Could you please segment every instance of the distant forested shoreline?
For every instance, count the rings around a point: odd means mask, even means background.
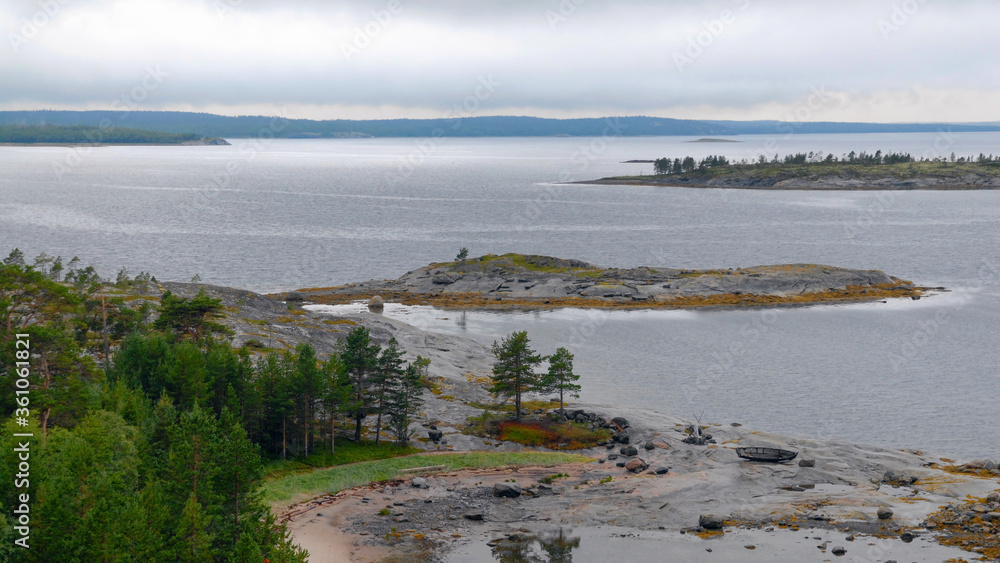
[[[102,127],[82,125],[63,126],[55,125],[0,125],[0,143],[23,144],[171,144],[194,143],[203,140],[200,135],[193,133],[172,133],[120,127]]]
[[[52,110],[0,111],[0,124],[39,125],[43,123],[62,126],[85,125],[93,127],[108,122],[135,128],[172,133],[192,133],[202,137],[267,138],[466,137],[552,137],[711,136],[821,134],[842,134],[952,132],[999,132],[999,123],[851,123],[829,122],[737,121],[679,119],[644,116],[620,116],[596,118],[554,119],[523,116],[502,116],[476,115],[459,106],[446,111],[438,119],[327,120],[295,119],[283,116],[228,116],[205,113],[165,111],[58,111]]]

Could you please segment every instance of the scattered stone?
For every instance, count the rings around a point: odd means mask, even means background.
[[[757,546],[750,544],[744,546],[745,548],[746,549],[751,550],[755,550]]]
[[[643,460],[639,458],[635,458],[630,460],[625,466],[627,470],[634,473],[638,473],[644,471],[648,468],[648,464]]]
[[[629,444],[630,440],[629,435],[625,432],[615,432],[612,437],[613,441],[618,443],[625,444]]]
[[[443,432],[435,429],[428,430],[428,435],[429,439],[433,442],[439,442],[443,436]]]
[[[645,450],[650,451],[656,448],[655,444],[653,442],[649,441],[648,441],[643,446]]]
[[[670,468],[668,467],[662,467],[662,466],[655,469],[655,474],[660,475],[662,475],[668,473]]]
[[[422,488],[424,489],[429,488],[426,478],[420,477],[416,477],[411,480],[411,486],[417,488]]]
[[[909,543],[913,541],[915,539],[915,535],[912,533],[907,531],[907,532],[902,533],[900,536],[901,541],[905,543]]]
[[[285,294],[285,302],[301,302],[305,300],[305,298],[303,294],[297,291],[290,291]]]
[[[494,484],[493,492],[494,496],[505,498],[516,498],[520,496],[523,491],[521,487],[513,483],[502,482]]]
[[[909,486],[918,481],[917,477],[896,472],[891,470],[886,472],[883,477],[882,482],[898,487]]]
[[[1000,491],[993,491],[987,495],[986,500],[991,503],[1000,503]]]
[[[894,513],[890,508],[886,507],[880,507],[877,511],[877,517],[881,520],[891,519]]]
[[[638,455],[638,449],[632,446],[621,447],[620,451],[621,455],[628,457],[633,457]]]
[[[836,556],[842,556],[846,554],[847,552],[846,548],[842,546],[835,546],[832,550],[831,552]]]
[[[522,532],[516,532],[507,536],[507,540],[514,542],[523,542],[528,541],[529,538],[528,535]]]
[[[403,516],[399,516],[394,518],[394,520],[398,523],[408,522],[410,521],[407,517]]]
[[[626,462],[622,461],[621,462],[617,462],[615,466],[620,467],[624,468],[626,466]]]
[[[621,429],[625,429],[630,426],[628,420],[622,417],[612,417],[612,422]]]
[[[613,454],[608,454],[607,459],[610,461],[616,460],[619,456],[619,454],[617,454],[611,453]],[[622,448],[623,451],[626,448]]]
[[[484,521],[484,514],[480,512],[475,512],[473,513],[468,513],[464,514],[464,518],[468,520],[475,521]]]
[[[814,459],[803,459],[799,461],[799,466],[801,467],[808,468],[815,467],[815,463],[816,463]]]
[[[718,530],[723,529],[725,520],[725,518],[721,516],[713,514],[702,514],[699,518],[699,525],[707,530]]]

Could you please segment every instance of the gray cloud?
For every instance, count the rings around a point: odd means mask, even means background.
[[[394,116],[431,116],[469,98],[484,77],[502,84],[479,104],[479,113],[526,112],[541,115],[653,114],[682,117],[779,118],[798,107],[816,88],[830,93],[815,119],[920,120],[1000,120],[1000,65],[992,54],[1000,51],[1000,37],[993,32],[1000,6],[980,1],[885,0],[826,3],[754,0],[680,2],[567,0],[521,1],[359,2],[220,0],[4,0],[0,5],[0,27],[5,45],[0,46],[0,105],[3,109],[50,107],[105,107],[131,95],[145,109],[209,107],[236,114],[250,107],[293,105],[310,117],[383,117],[389,106]],[[166,76],[154,89],[143,87],[150,67]]]

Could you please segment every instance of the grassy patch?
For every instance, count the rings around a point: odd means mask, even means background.
[[[315,469],[361,462],[385,459],[413,454],[422,451],[416,448],[401,448],[391,443],[381,443],[377,446],[372,442],[365,442],[357,443],[344,440],[337,442],[334,455],[327,451],[317,452],[304,459],[288,460],[276,460],[269,463],[265,466],[265,479],[279,478],[298,473],[309,472]]]
[[[515,442],[527,446],[569,450],[582,449],[596,446],[598,442],[610,439],[610,431],[603,429],[595,431],[583,425],[569,422],[558,422],[548,419],[532,419],[512,420],[506,415],[487,412],[480,416],[470,418],[464,431],[474,435]]]
[[[584,426],[573,423],[562,422],[558,423],[547,419],[535,420],[507,421],[499,424],[499,439],[506,441],[512,441],[525,445],[567,450],[582,449],[596,446],[598,442],[610,439],[610,432],[603,429],[595,431]]]
[[[250,324],[261,326],[269,326],[270,324],[269,322],[265,320],[251,319],[246,319],[246,321]]]
[[[387,480],[394,478],[399,470],[432,465],[443,465],[449,470],[472,468],[491,468],[511,466],[552,466],[570,463],[583,463],[591,460],[582,456],[560,453],[519,452],[468,452],[449,454],[423,454],[359,463],[289,475],[267,481],[263,488],[263,499],[275,508],[283,507],[321,495],[333,493],[344,489]]]

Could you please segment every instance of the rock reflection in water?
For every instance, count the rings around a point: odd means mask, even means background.
[[[572,551],[580,546],[581,538],[570,536],[572,530],[567,531],[561,528],[556,532],[546,534],[540,537],[530,538],[521,534],[516,534],[493,545],[492,554],[495,559],[502,563],[573,563]]]

